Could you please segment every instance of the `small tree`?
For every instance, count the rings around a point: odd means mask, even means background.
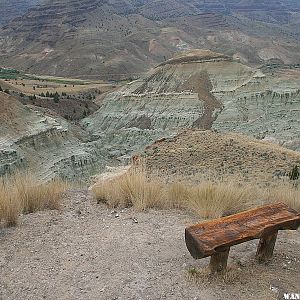
[[[292,170],[289,174],[289,176],[290,180],[294,180],[294,181],[299,179],[300,175],[299,168],[296,164],[296,166],[294,166]]]
[[[53,96],[54,102],[57,103],[59,102],[59,94],[56,92]]]

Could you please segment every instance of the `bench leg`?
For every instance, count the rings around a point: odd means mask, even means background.
[[[226,248],[225,250],[221,252],[217,252],[211,256],[209,267],[211,273],[219,273],[225,271],[227,267],[227,263],[229,254],[230,248]]]
[[[278,231],[275,232],[271,234],[266,236],[265,236],[260,239],[259,244],[257,250],[256,256],[257,260],[261,263],[266,262],[272,258],[275,245],[278,233]]]

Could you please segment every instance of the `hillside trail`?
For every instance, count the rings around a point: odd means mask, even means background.
[[[86,190],[73,189],[66,193],[63,200],[63,206],[60,211],[44,211],[22,216],[19,224],[16,228],[0,229],[0,300],[49,299],[105,299],[188,299],[192,300],[231,299],[279,299],[284,291],[299,292],[300,272],[300,232],[280,232],[274,258],[269,265],[257,265],[254,260],[257,241],[252,241],[232,248],[230,255],[230,270],[226,277],[214,278],[202,274],[197,281],[188,276],[192,268],[203,270],[208,263],[208,259],[194,261],[186,249],[184,238],[184,228],[196,222],[198,218],[186,212],[174,210],[166,211],[151,210],[147,212],[136,212],[132,208],[113,211],[102,204],[97,204]]]

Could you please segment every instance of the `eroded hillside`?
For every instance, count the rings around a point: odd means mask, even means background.
[[[0,64],[40,74],[112,79],[118,79],[138,76],[150,67],[169,59],[176,53],[185,49],[204,48],[234,56],[251,65],[257,65],[274,58],[286,63],[299,63],[300,44],[299,27],[299,5],[294,1],[247,1],[234,0],[222,1],[202,1],[198,0],[188,1],[177,0],[159,1],[63,0],[48,1],[42,6],[33,8],[21,18],[16,19],[0,30]]]
[[[70,124],[58,115],[34,106],[25,106],[18,101],[12,96],[0,92],[0,103],[1,109],[0,114],[1,118],[0,129],[0,175],[9,174],[17,170],[28,170],[37,176],[42,181],[48,180],[57,175],[71,179],[86,178],[93,172],[93,168],[97,169],[100,155],[94,148],[92,152],[88,144],[87,136],[77,127]]]
[[[0,26],[7,24],[10,21],[18,17],[20,17],[25,13],[31,8],[42,2],[44,0],[1,0],[0,21]]]
[[[212,126],[219,131],[235,131],[261,139],[268,140],[285,146],[294,150],[300,151],[300,91],[299,87],[300,81],[300,69],[292,66],[282,66],[274,69],[266,70],[263,73],[259,71],[251,77],[244,81],[243,85],[232,87],[229,83],[225,90],[217,87],[214,91],[214,95],[224,104],[224,108]]]
[[[85,128],[106,147],[112,148],[114,153],[124,156],[140,150],[145,146],[162,137],[176,134],[180,129],[189,128],[210,128],[215,118],[214,111],[222,109],[222,105],[211,93],[213,86],[210,76],[205,68],[201,68],[201,64],[229,61],[228,57],[207,51],[197,51],[193,56],[195,61],[191,62],[189,56],[184,63],[175,63],[171,61],[152,70],[142,79],[131,82],[115,92],[109,94],[104,98],[98,111],[82,121]]]
[[[120,156],[125,156],[134,151],[138,151],[148,144],[159,138],[177,134],[180,129],[189,128],[215,129],[226,132],[231,131],[239,132],[287,146],[295,150],[299,149],[299,105],[298,76],[287,76],[287,72],[297,74],[297,68],[282,71],[281,75],[270,72],[248,67],[227,56],[207,51],[193,51],[182,54],[152,70],[141,79],[131,82],[115,92],[109,94],[104,98],[98,111],[83,121],[85,128],[114,153]]]
[[[183,129],[214,129],[220,132],[237,132],[251,136],[261,140],[268,141],[296,150],[300,150],[299,81],[299,69],[292,65],[271,65],[258,69],[247,66],[229,56],[205,50],[194,50],[184,52],[165,62],[150,71],[143,77],[105,94],[101,95],[97,102],[99,109],[76,125],[48,110],[31,106],[22,105],[13,98],[2,93],[6,115],[13,113],[12,117],[1,124],[1,138],[4,151],[2,155],[2,173],[24,165],[24,157],[29,168],[37,168],[44,179],[56,174],[71,178],[72,176],[86,178],[95,173],[99,173],[108,165],[114,166],[127,163],[133,154],[140,153],[145,147],[159,139],[176,136]],[[10,110],[8,104],[17,107]],[[40,163],[34,163],[37,156]]]

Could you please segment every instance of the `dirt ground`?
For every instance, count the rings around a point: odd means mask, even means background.
[[[131,209],[112,211],[103,205],[96,204],[85,190],[71,190],[65,197],[61,211],[45,211],[23,216],[16,228],[0,229],[0,300],[51,299],[175,299],[199,300],[222,299],[283,299],[283,292],[300,293],[300,231],[280,232],[276,247],[273,261],[268,265],[258,265],[254,259],[257,241],[252,241],[232,248],[230,254],[230,270],[226,276],[216,278],[204,274],[209,259],[195,261],[187,251],[184,240],[184,228],[200,220],[188,213],[177,211],[160,211],[136,212]]]

